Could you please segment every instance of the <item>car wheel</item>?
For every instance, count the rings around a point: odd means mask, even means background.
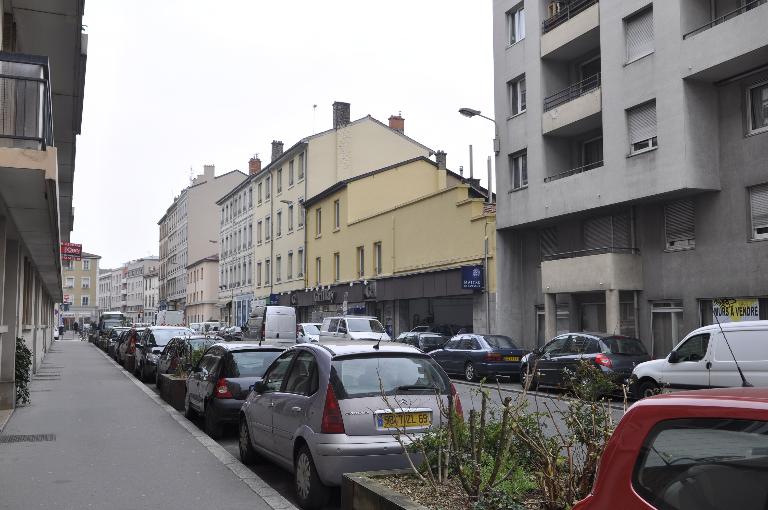
[[[239,422],[239,442],[238,440],[240,458],[243,463],[247,465],[254,464],[257,460],[257,455],[252,445],[246,421],[242,416]]]
[[[184,415],[187,419],[191,420],[195,418],[196,414],[195,410],[191,407],[191,404],[189,399],[189,395],[188,392],[185,396],[184,407]]]
[[[464,369],[464,374],[466,381],[471,382],[475,380],[476,376],[476,374],[474,366],[472,362],[467,362]]]
[[[204,414],[204,424],[205,432],[213,439],[219,439],[222,435],[222,429],[221,425],[216,419],[213,411],[211,405],[207,403],[205,407]]]
[[[637,397],[640,399],[650,397],[655,395],[659,393],[659,386],[655,381],[648,379],[640,382],[637,388]]]
[[[308,510],[319,510],[325,506],[329,498],[329,489],[321,482],[317,473],[311,453],[306,445],[302,445],[296,455],[294,473],[296,494],[301,508]]]
[[[533,389],[536,384],[536,380],[534,375],[532,371],[528,365],[524,365],[521,367],[520,378],[520,382],[523,389]]]

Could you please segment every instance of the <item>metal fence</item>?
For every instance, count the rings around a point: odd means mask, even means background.
[[[741,7],[732,11],[709,22],[696,29],[684,34],[683,39],[696,35],[724,22],[740,15],[764,3],[768,2],[768,0],[754,0]]]
[[[600,87],[601,83],[601,75],[598,73],[572,85],[567,88],[544,99],[544,111],[548,111],[594,90]]]
[[[52,105],[48,62],[47,58],[0,52],[0,146],[18,148],[27,148],[43,150],[48,146],[54,145],[53,132]]]
[[[542,22],[542,33],[547,33],[598,2],[598,0],[562,0],[550,2],[550,5],[557,6],[556,12],[551,16]]]
[[[602,167],[604,163],[602,159],[601,161],[594,162],[563,172],[545,178],[544,181],[545,183],[550,182],[581,173],[597,168]]]
[[[543,261],[548,261],[564,259],[611,253],[624,254],[639,254],[639,250],[637,248],[627,247],[616,247],[611,246],[607,247],[604,247],[556,253],[541,256]]]

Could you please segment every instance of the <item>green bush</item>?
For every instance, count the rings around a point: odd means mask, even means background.
[[[26,345],[23,338],[16,338],[15,355],[15,373],[16,405],[28,404],[30,401],[29,384],[30,380],[30,369],[32,362],[32,353]]]

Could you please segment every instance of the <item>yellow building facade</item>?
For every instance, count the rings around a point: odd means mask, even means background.
[[[306,291],[292,299],[306,320],[318,320],[327,315],[343,312],[376,315],[390,332],[395,335],[421,325],[437,326],[452,334],[460,330],[487,331],[489,318],[485,310],[489,300],[492,317],[495,306],[495,208],[485,200],[485,190],[445,168],[445,153],[438,153],[436,162],[424,157],[419,157],[341,181],[306,201],[307,259]],[[462,288],[462,271],[478,268],[485,273],[486,239],[488,244],[488,287],[479,289]]]
[[[97,297],[99,262],[101,257],[97,255],[83,252],[80,260],[62,260],[62,266],[63,300],[66,310],[60,310],[61,317],[60,324],[69,329],[76,320],[81,326],[84,322],[98,321],[98,301]]]

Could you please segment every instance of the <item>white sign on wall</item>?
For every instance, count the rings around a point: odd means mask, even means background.
[[[713,313],[715,322],[719,321],[720,323],[733,322],[754,321],[759,320],[759,302],[757,298],[731,299],[715,299],[713,302]]]

